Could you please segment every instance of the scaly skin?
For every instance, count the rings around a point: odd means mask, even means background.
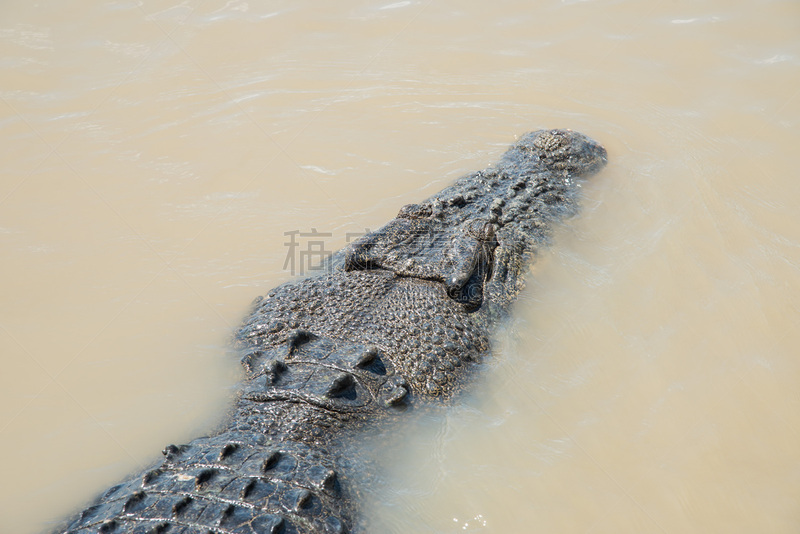
[[[340,533],[360,531],[357,496],[362,479],[354,443],[376,429],[389,433],[411,406],[444,401],[464,386],[471,367],[489,351],[491,334],[522,288],[522,276],[536,251],[547,243],[553,222],[575,212],[575,179],[598,172],[606,163],[605,149],[581,134],[563,129],[529,133],[516,142],[495,166],[466,176],[423,203],[402,208],[397,218],[333,256],[327,274],[284,284],[259,300],[235,338],[246,374],[228,422],[212,436],[199,438],[184,446],[167,446],[161,463],[111,489],[59,531],[73,534],[94,532],[137,533],[143,532],[243,534],[280,533]]]

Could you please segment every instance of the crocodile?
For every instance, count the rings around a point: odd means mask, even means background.
[[[397,433],[402,414],[427,406],[444,404],[468,385],[477,365],[490,351],[490,337],[509,312],[535,254],[551,241],[554,223],[576,213],[579,178],[597,173],[608,161],[605,149],[587,136],[570,130],[539,130],[519,137],[496,164],[462,177],[428,200],[402,207],[396,218],[331,255],[323,273],[286,282],[258,299],[232,340],[241,357],[244,375],[225,422],[215,432],[182,445],[167,445],[159,462],[104,492],[95,502],[60,526],[57,533],[140,533],[291,534],[363,532],[365,528],[358,504],[370,477],[364,476],[365,454],[356,446],[369,436]]]

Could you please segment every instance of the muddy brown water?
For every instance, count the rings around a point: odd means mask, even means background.
[[[371,532],[796,532],[800,526],[800,182],[797,169],[800,77],[800,6],[797,2],[465,1],[147,1],[71,2],[7,0],[0,8],[0,266],[0,396],[0,533],[40,533],[121,478],[157,459],[162,446],[196,437],[217,423],[238,377],[238,363],[225,344],[254,297],[289,278],[309,258],[298,251],[339,249],[350,235],[383,225],[404,204],[426,198],[463,173],[494,161],[517,134],[543,127],[570,127],[596,138],[609,149],[610,166],[583,187],[583,212],[558,231],[557,244],[532,267],[530,283],[471,394],[444,412],[413,422],[390,448],[382,485],[364,498]]]

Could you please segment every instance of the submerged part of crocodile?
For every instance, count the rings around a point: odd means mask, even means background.
[[[112,488],[58,532],[243,534],[268,533],[341,533],[358,531],[359,466],[364,462],[354,445],[370,432],[392,432],[401,414],[413,406],[448,399],[463,385],[471,367],[488,352],[490,335],[522,287],[522,277],[533,254],[547,242],[553,222],[575,212],[576,178],[597,172],[606,162],[606,150],[586,136],[565,129],[532,132],[519,139],[494,166],[468,175],[422,203],[403,207],[395,219],[332,256],[327,274],[284,284],[256,301],[255,308],[236,336],[246,374],[228,422],[213,435],[163,449],[164,459],[150,469]]]

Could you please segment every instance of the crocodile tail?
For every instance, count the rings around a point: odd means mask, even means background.
[[[350,520],[344,488],[333,456],[303,443],[288,441],[273,443],[265,435],[228,431],[216,436],[196,439],[185,445],[165,447],[163,462],[143,474],[111,488],[61,532],[65,534],[128,533],[267,534],[345,533]]]
[[[351,462],[342,461],[341,438],[363,427],[377,410],[402,411],[410,396],[408,383],[394,373],[384,354],[374,346],[334,340],[298,328],[290,332],[284,342],[274,345],[257,344],[243,351],[243,362],[246,376],[227,427],[218,434],[196,439],[185,445],[169,445],[163,451],[164,459],[147,471],[108,490],[66,528],[57,531],[64,534],[115,533],[279,534],[346,533],[354,524],[356,515],[351,478],[356,475]]]

